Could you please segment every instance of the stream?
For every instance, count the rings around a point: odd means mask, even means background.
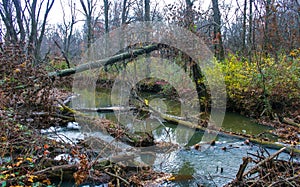
[[[185,137],[184,131],[176,131],[176,126],[163,121],[163,124],[157,126],[152,132],[156,141],[168,141],[179,144],[180,148],[167,153],[157,153],[154,155],[141,155],[140,159],[146,163],[150,163],[156,171],[170,173],[181,176],[180,180],[168,181],[162,184],[162,186],[197,186],[202,183],[205,186],[222,186],[234,179],[241,163],[243,157],[247,156],[247,153],[256,153],[263,149],[258,145],[245,145],[243,140],[238,139],[227,136],[217,136],[216,142],[215,146],[208,146],[203,150],[196,150],[193,146],[201,141],[203,134],[201,131],[196,131],[186,146],[182,146],[180,137]],[[255,135],[265,132],[272,128],[265,126],[255,123],[250,119],[235,113],[227,112],[223,123],[222,128],[230,131]],[[96,96],[96,101],[95,105],[89,105],[94,101],[88,101],[90,97],[85,93],[79,93],[86,96],[80,99],[87,100],[82,107],[106,107],[111,106],[110,101],[110,90],[102,89]],[[84,138],[85,134],[75,128],[64,128],[59,134],[64,136],[58,137],[61,139],[65,137],[64,141],[70,140],[74,142]],[[164,99],[164,102],[168,113],[175,115],[180,111],[180,107],[178,107],[178,103]],[[99,112],[89,112],[90,115],[97,116],[115,121],[117,120],[113,112],[97,113]],[[279,158],[286,159],[290,159],[288,154],[282,153]],[[48,137],[57,139],[57,135],[53,133],[49,133]],[[154,99],[146,92],[144,96],[149,100]],[[277,150],[266,149],[271,154]],[[70,183],[65,182],[62,186],[70,186]],[[108,185],[104,184],[99,186],[103,187]],[[107,136],[107,142],[111,141]],[[249,164],[248,169],[253,165]],[[128,124],[130,128],[134,128]],[[87,187],[91,185],[83,185]],[[105,135],[101,134],[105,138]]]

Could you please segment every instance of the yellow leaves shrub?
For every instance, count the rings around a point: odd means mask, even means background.
[[[258,103],[264,91],[269,97],[271,103],[280,102],[288,103],[294,99],[299,99],[300,81],[300,48],[291,52],[292,59],[284,55],[280,55],[278,60],[276,63],[274,58],[267,57],[261,58],[253,58],[253,62],[242,61],[237,55],[229,54],[225,61],[221,63],[219,63],[222,68],[223,72],[228,96],[231,101],[242,106],[237,106],[245,109]]]

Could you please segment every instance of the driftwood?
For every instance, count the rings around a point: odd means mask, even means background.
[[[240,166],[240,167],[236,176],[236,180],[241,181],[243,177],[243,174],[248,164],[249,163],[250,163],[252,159],[249,157],[245,157],[247,158],[243,158],[243,162]]]
[[[275,186],[299,186],[300,182],[300,174],[299,176],[300,168],[300,163],[294,162],[290,157],[290,160],[280,160],[276,158],[280,153],[284,152],[286,148],[282,148],[273,154],[265,157],[262,150],[261,155],[258,151],[256,156],[255,154],[251,155],[257,158],[248,157],[244,158],[242,163],[236,177],[236,179],[224,186],[228,187],[243,186],[270,186],[268,187]],[[251,168],[246,172],[244,174],[244,171],[248,163],[253,161],[256,165]]]
[[[247,172],[243,174],[243,178],[244,177],[256,170],[256,169],[265,163],[268,162],[277,156],[281,153],[287,148],[285,147],[282,148],[270,156],[265,159],[261,161],[248,171]]]
[[[283,120],[283,122],[292,126],[300,128],[300,124],[299,124],[295,122],[291,119],[287,118],[284,117]]]
[[[47,75],[51,77],[57,76],[62,77],[71,75],[77,73],[92,69],[103,67],[109,65],[111,65],[117,62],[128,59],[134,58],[140,55],[149,53],[151,52],[159,49],[159,44],[154,44],[147,46],[127,52],[122,53],[111,57],[91,62],[76,66],[77,67],[62,70],[54,72],[51,72]]]

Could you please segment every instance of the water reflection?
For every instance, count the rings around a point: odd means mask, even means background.
[[[164,185],[179,186],[197,186],[197,184],[205,184],[208,186],[222,186],[235,178],[236,174],[244,156],[249,152],[254,153],[260,149],[257,145],[244,145],[242,141],[233,138],[218,136],[216,142],[216,146],[204,145],[206,149],[202,149],[196,150],[191,146],[200,142],[204,132],[196,132],[192,129],[181,127],[160,121],[150,116],[148,116],[141,121],[138,117],[135,121],[126,121],[125,126],[132,132],[152,132],[156,141],[169,142],[179,144],[181,148],[170,152],[159,153],[147,152],[146,150],[141,154],[140,159],[145,163],[153,166],[155,170],[176,174],[182,177],[181,180],[177,180],[168,182]],[[265,126],[259,125],[249,119],[234,113],[226,113],[222,128],[231,131],[256,135],[269,130],[270,128]],[[177,101],[167,100],[157,96],[152,102],[153,106],[163,106],[160,110],[165,111],[176,116],[180,114],[180,106]],[[95,107],[101,107],[110,106],[110,90],[103,90],[96,96]],[[111,120],[117,122],[117,119],[114,113],[88,113],[90,114]],[[87,105],[92,104],[93,100],[87,103]],[[289,155],[282,154],[286,159]],[[275,150],[268,150],[272,153]],[[150,101],[151,104],[151,98],[147,96]],[[226,150],[222,149],[227,146]]]

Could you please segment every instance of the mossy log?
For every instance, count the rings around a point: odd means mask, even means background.
[[[283,118],[283,122],[292,126],[300,128],[300,124],[299,124],[295,122],[291,119],[287,118]]]
[[[215,133],[220,135],[221,136],[228,136],[243,140],[249,140],[249,142],[261,145],[267,148],[276,149],[280,149],[285,147],[287,148],[283,151],[289,153],[292,152],[300,154],[300,150],[295,148],[291,146],[288,146],[274,142],[270,141],[262,140],[264,139],[257,138],[247,135],[241,134],[237,134],[230,132],[225,131],[221,129],[218,131],[214,130],[210,130],[209,129],[210,133]],[[196,128],[196,129],[204,131],[208,129],[197,124],[187,121],[181,120],[174,118],[171,117],[167,115],[161,114],[160,116],[167,121],[182,125],[191,128]]]
[[[83,130],[88,130],[93,132],[99,130],[103,132],[107,133],[121,141],[126,143],[132,146],[138,147],[143,146],[150,146],[154,145],[154,139],[152,134],[147,132],[138,133],[132,133],[127,130],[122,124],[117,124],[109,120],[100,118],[95,118],[88,115],[80,112],[69,107],[61,103],[61,106],[64,111],[69,112],[75,115],[77,117],[74,119],[88,128]]]
[[[191,122],[186,120],[184,120],[180,117],[172,116],[173,115],[164,114],[160,112],[155,110],[150,107],[150,110],[143,108],[145,109],[142,110],[151,112],[154,114],[158,115],[163,119],[171,123],[178,124],[191,128],[199,130],[204,131],[208,130],[210,134],[211,133],[219,134],[221,136],[232,137],[243,140],[248,140],[249,142],[261,145],[267,148],[276,149],[280,149],[285,147],[287,148],[283,151],[288,153],[292,152],[295,153],[300,154],[300,150],[295,148],[292,146],[288,146],[274,142],[270,141],[267,141],[263,139],[257,138],[256,137],[244,134],[240,134],[226,131],[222,129],[218,129],[213,126],[210,128],[204,127],[196,123]]]
[[[128,59],[135,58],[140,55],[144,54],[151,53],[151,52],[159,49],[159,44],[151,44],[153,45],[146,46],[141,48],[115,55],[111,57],[95,61],[79,65],[73,68],[66,69],[58,71],[48,73],[48,76],[53,77],[57,76],[60,77],[68,76],[73,74],[81,72],[92,69],[99,68],[109,65],[111,65],[117,62]]]

